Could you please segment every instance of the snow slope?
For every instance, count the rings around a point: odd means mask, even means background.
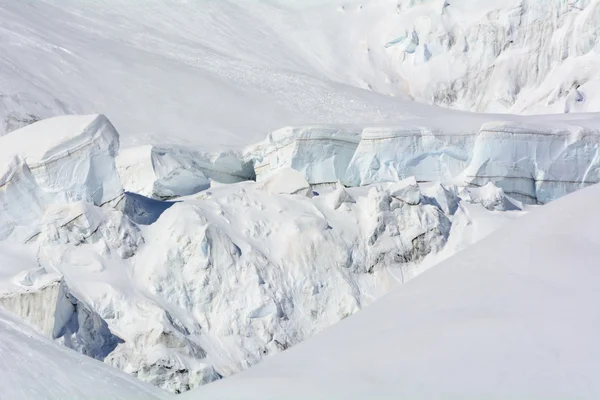
[[[0,77],[1,133],[38,119],[65,113],[105,113],[124,134],[124,144],[191,145],[220,150],[230,147],[238,147],[260,140],[270,131],[289,124],[314,123],[370,123],[401,120],[407,114],[406,103],[329,80],[309,69],[302,54],[297,54],[278,34],[280,27],[275,25],[278,15],[270,4],[258,2],[149,0],[141,7],[139,2],[122,2],[114,0],[55,0],[23,1],[1,0],[0,5],[1,37]]]
[[[170,398],[168,394],[141,382],[115,369],[65,348],[54,343],[14,316],[0,309],[0,397],[13,400],[27,400],[31,399],[50,400],[76,399],[80,400],[115,399],[129,400],[136,399],[163,399]],[[9,261],[0,253],[3,264]]]
[[[597,111],[600,104],[597,92],[599,81],[598,34],[600,1],[594,0],[425,0],[371,1],[351,0],[341,1],[308,1],[276,2],[283,22],[286,41],[294,44],[316,68],[332,79],[379,92],[409,97],[418,101],[482,112],[549,113]],[[286,12],[295,9],[296,14]]]
[[[573,194],[543,207],[498,231],[416,279],[395,290],[368,308],[281,355],[266,359],[262,364],[236,376],[189,393],[183,398],[196,399],[293,399],[434,398],[453,399],[476,398],[598,398],[600,385],[597,379],[600,361],[597,281],[600,277],[596,261],[600,255],[600,241],[596,232],[600,214],[597,205],[600,198],[600,185]]]
[[[450,3],[437,0],[307,1],[153,0],[125,3],[115,0],[1,0],[0,5],[0,83],[0,132],[4,133],[41,118],[67,113],[105,113],[123,134],[124,144],[182,145],[221,150],[257,142],[269,132],[287,125],[322,124],[369,124],[402,122],[408,115],[426,118],[445,111],[425,108],[406,99],[480,111],[549,112],[597,111],[598,61],[596,43],[599,0],[524,0],[456,0]]]

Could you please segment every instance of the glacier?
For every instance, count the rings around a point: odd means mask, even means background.
[[[536,206],[594,182],[598,137],[596,117],[537,117],[529,121],[490,121],[474,116],[469,134],[454,134],[467,124],[444,130],[447,121],[375,127],[288,127],[274,132],[263,141],[244,150],[212,153],[189,149],[136,146],[119,153],[119,135],[103,115],[57,117],[35,123],[0,137],[2,152],[8,170],[3,197],[7,230],[1,240],[25,246],[32,259],[28,269],[6,271],[0,284],[0,305],[31,323],[56,342],[176,394],[239,372],[269,356],[287,349],[357,312],[384,294]],[[30,212],[22,212],[22,201],[38,205]]]
[[[600,326],[596,317],[598,293],[597,284],[600,273],[597,267],[600,245],[597,229],[600,216],[597,205],[600,198],[600,186],[596,185],[562,198],[518,219],[419,277],[397,288],[364,310],[282,354],[266,359],[259,365],[232,377],[184,394],[183,399],[306,399],[425,398],[448,399],[483,398],[550,398],[557,397],[591,399],[598,397],[600,386],[597,377],[600,347],[597,338]]]
[[[127,191],[162,200],[194,194],[211,186],[211,180],[220,183],[233,183],[255,179],[255,171],[251,162],[245,159],[239,151],[228,151],[212,152],[204,150],[185,148],[175,146],[165,147],[150,145],[127,147],[119,153],[116,159],[116,163],[123,186]]]
[[[240,372],[301,342],[356,313],[395,288],[541,205],[597,182],[599,114],[581,113],[598,110],[598,0],[459,0],[287,1],[252,2],[200,0],[176,3],[147,0],[142,11],[137,2],[57,0],[28,2],[0,1],[0,83],[0,303],[48,338],[42,347],[65,346],[175,394]],[[1,312],[0,329],[15,343],[14,329],[28,333]],[[67,376],[52,397],[67,396],[65,389],[86,397]],[[72,354],[57,359],[77,360],[91,377],[95,370]],[[24,365],[40,375],[49,370],[25,361]],[[27,397],[21,385],[8,393]],[[103,386],[89,395],[111,395]],[[559,114],[523,116],[496,113]],[[69,354],[53,347],[49,354]],[[73,375],[87,387],[90,380]]]
[[[1,239],[23,247],[29,258],[27,268],[5,269],[0,276],[0,304],[35,326],[54,341],[176,394],[246,369],[271,354],[281,352],[363,308],[395,286],[406,281],[484,235],[481,223],[499,209],[521,216],[528,208],[502,208],[511,201],[499,188],[476,195],[452,184],[427,186],[413,178],[348,187],[336,179],[359,146],[359,132],[349,128],[340,135],[330,128],[317,131],[296,130],[304,140],[294,148],[295,137],[286,129],[257,145],[263,152],[214,154],[136,146],[117,156],[119,144],[117,131],[103,115],[57,117],[32,124],[0,138],[3,155],[17,154],[19,162],[8,162],[10,177],[20,172],[24,179],[7,179],[3,200],[14,229]],[[165,182],[165,171],[195,171],[207,178],[207,186],[190,190],[189,180],[170,180],[173,190],[166,201],[156,192],[157,182]],[[267,173],[256,173],[257,181],[242,179],[237,170],[252,177],[261,153],[279,162]],[[294,150],[270,149],[275,138],[286,138]],[[22,212],[23,195],[30,204],[39,204],[34,213]],[[280,152],[297,156],[296,162],[274,154]],[[147,197],[130,191],[136,183]],[[471,218],[472,213],[484,214],[486,218]],[[221,168],[222,175],[213,174],[216,165]],[[309,153],[315,156],[307,162],[302,158]],[[328,168],[333,165],[341,166],[337,172]]]

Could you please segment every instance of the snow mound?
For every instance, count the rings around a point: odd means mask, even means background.
[[[271,194],[298,194],[306,196],[312,196],[312,191],[311,186],[305,178],[303,174],[291,168],[282,168],[275,174],[258,184],[257,188]]]
[[[472,202],[481,204],[487,209],[494,211],[502,211],[523,210],[523,204],[505,195],[504,191],[496,186],[492,182],[488,182],[485,186],[478,188],[468,188],[469,199]]]

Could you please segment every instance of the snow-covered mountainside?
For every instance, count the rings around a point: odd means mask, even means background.
[[[600,181],[600,114],[576,112],[599,111],[596,27],[600,25],[600,0],[343,0],[144,0],[0,0],[0,306],[25,320],[54,343],[36,338],[42,357],[68,353],[53,347],[60,344],[176,394],[227,377],[293,346],[353,314],[401,284],[541,205]],[[518,261],[504,272],[495,239],[457,259],[406,290],[408,303],[383,302],[378,308],[394,316],[389,333],[405,332],[407,344],[413,340],[408,326],[420,327],[419,311],[438,313],[437,300],[471,314],[498,297],[503,286],[520,295],[523,283],[514,283]],[[20,336],[32,338],[13,318],[0,314],[0,349],[4,354]],[[77,375],[47,397],[96,395],[79,386]],[[518,253],[537,231],[528,225],[508,240]],[[488,251],[496,257],[480,270],[459,261]],[[374,310],[362,317],[377,338],[378,313]],[[37,397],[21,383],[6,393],[27,398]],[[369,383],[357,378],[352,394],[365,396]],[[341,377],[353,365],[335,352]],[[536,113],[555,112],[547,115],[479,114],[470,111]],[[86,359],[81,374],[105,370]],[[25,366],[33,363],[21,346],[17,350]],[[358,329],[344,340],[328,339],[348,344],[364,330]],[[552,205],[544,215],[564,222]],[[446,320],[441,317],[421,326],[437,328]],[[361,351],[383,351],[361,342]]]
[[[552,112],[598,111],[599,101],[596,97],[598,82],[597,30],[600,0],[371,0],[274,0],[270,1],[148,0],[143,3],[112,0],[1,0],[0,5],[0,132],[6,132],[42,118],[64,113],[105,113],[124,136],[124,143],[197,145],[222,150],[227,146],[240,147],[260,140],[269,132],[287,125],[312,124],[369,124],[401,122],[407,116],[431,117],[431,111],[406,99],[477,111]]]
[[[567,398],[596,399],[600,394],[597,373],[600,367],[598,300],[600,241],[598,235],[600,187],[596,186],[573,194],[541,208],[514,222],[414,280],[393,291],[370,307],[283,354],[270,358],[251,370],[184,395],[188,399],[324,399],[405,398],[420,399],[511,398]]]

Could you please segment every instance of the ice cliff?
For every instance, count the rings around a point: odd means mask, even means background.
[[[345,186],[354,187],[384,182],[394,182],[413,176],[420,182],[452,182],[461,185],[483,186],[491,181],[508,194],[528,203],[546,203],[580,188],[599,182],[598,170],[600,161],[597,156],[600,144],[600,124],[596,116],[576,118],[549,117],[523,118],[507,118],[488,116],[477,116],[475,123],[458,120],[433,119],[428,121],[414,119],[398,125],[357,129],[289,128],[275,132],[264,142],[249,150],[246,156],[254,161],[257,181],[284,167],[290,167],[304,174],[309,183],[316,185],[341,181]]]
[[[13,237],[17,240],[28,239],[39,233],[41,218],[46,208],[51,204],[64,204],[80,201],[88,202],[99,206],[117,198],[122,194],[121,182],[116,168],[114,159],[118,151],[119,139],[117,132],[108,120],[102,114],[88,116],[66,116],[53,118],[41,121],[3,136],[0,149],[0,239]]]

